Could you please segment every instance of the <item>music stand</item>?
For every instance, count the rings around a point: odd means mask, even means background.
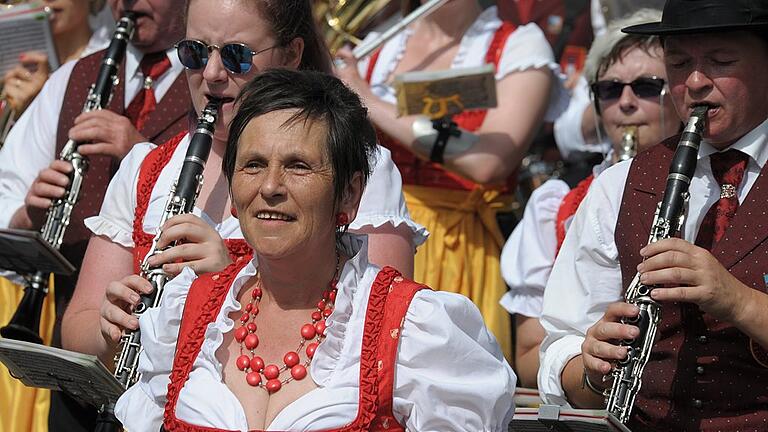
[[[75,271],[75,267],[57,250],[50,245],[37,231],[10,229],[0,229],[0,268],[22,274],[32,274],[38,271],[45,273],[52,273],[64,275],[70,275]]]
[[[509,426],[509,431],[522,432],[632,432],[620,422],[612,415],[604,410],[569,409],[555,405],[548,405],[544,404],[536,408],[517,408],[512,421]]]
[[[22,341],[0,338],[0,362],[4,363],[13,377],[22,381],[26,386],[64,391],[76,399],[95,407],[100,407],[104,404],[114,403],[125,390],[106,367],[94,356]]]

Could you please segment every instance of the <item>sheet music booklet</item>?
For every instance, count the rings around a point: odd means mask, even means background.
[[[0,5],[0,79],[9,70],[19,64],[19,54],[28,51],[41,51],[47,54],[51,70],[55,70],[59,65],[49,21],[50,10],[39,1],[31,1],[13,5]]]
[[[397,99],[398,116],[415,115],[425,115],[434,120],[459,113],[463,111],[497,107],[495,79],[495,70],[493,65],[487,64],[479,67],[459,68],[436,71],[420,71],[403,73],[395,76],[394,83]]]
[[[125,390],[113,375],[97,357],[47,346],[22,341],[0,338],[0,360],[9,370],[11,375],[30,387],[44,388],[63,391],[83,402],[98,408],[103,404],[115,402]]]

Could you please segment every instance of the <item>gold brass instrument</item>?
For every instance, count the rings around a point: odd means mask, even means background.
[[[637,126],[627,126],[623,128],[621,143],[621,147],[614,157],[614,162],[618,162],[628,160],[632,158],[636,155],[639,141],[639,134]]]
[[[329,3],[321,2],[316,7],[315,14],[325,18],[320,20],[325,31],[324,34],[330,50],[332,54],[347,42],[358,44],[353,51],[355,59],[360,59],[369,55],[416,20],[427,16],[450,0],[430,0],[419,7],[382,33],[374,39],[364,43],[352,34],[365,28],[390,2],[381,0],[327,0]]]
[[[358,46],[362,40],[357,37],[360,31],[370,24],[373,18],[381,14],[391,2],[390,0],[324,0],[316,3],[315,14],[322,27],[322,33],[331,52],[335,52],[345,44],[349,42]]]

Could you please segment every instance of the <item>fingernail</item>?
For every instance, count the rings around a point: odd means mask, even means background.
[[[138,329],[139,325],[139,322],[136,318],[132,319],[130,323],[133,329]]]
[[[632,327],[629,331],[630,336],[634,338],[635,337],[639,335],[639,329],[635,327]]]
[[[639,252],[641,256],[645,256],[645,252],[647,248],[647,246],[645,247],[643,247]]]
[[[134,304],[139,302],[140,300],[140,296],[136,293],[132,293],[130,297],[131,300]]]
[[[644,263],[639,263],[641,264],[638,264],[637,268],[636,268],[638,272],[642,273],[642,272],[644,268]]]

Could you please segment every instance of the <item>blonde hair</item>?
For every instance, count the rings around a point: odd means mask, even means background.
[[[621,29],[628,26],[650,22],[658,22],[661,18],[661,10],[645,8],[639,10],[628,16],[615,21],[607,28],[605,33],[595,39],[588,53],[583,72],[586,79],[591,84],[597,81],[598,76],[605,72],[608,68],[622,57],[625,52],[631,48],[640,47],[649,53],[653,47],[661,47],[659,38],[655,36],[633,35],[622,33]]]

